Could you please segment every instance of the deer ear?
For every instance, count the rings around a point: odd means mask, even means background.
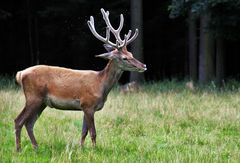
[[[99,55],[95,55],[95,57],[97,57],[107,59],[112,59],[113,58],[113,54],[110,52],[108,53],[104,53]]]
[[[115,50],[115,48],[108,44],[103,44],[104,48],[109,52],[110,52],[114,50]]]

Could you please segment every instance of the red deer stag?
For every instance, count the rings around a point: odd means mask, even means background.
[[[96,146],[96,133],[94,121],[94,113],[97,111],[102,109],[109,93],[113,86],[119,79],[123,71],[133,71],[142,72],[146,70],[146,66],[133,57],[132,53],[127,50],[126,46],[136,38],[138,34],[138,28],[131,38],[131,30],[126,34],[124,35],[124,39],[121,39],[120,34],[124,20],[122,13],[120,16],[120,24],[117,30],[113,28],[109,20],[109,12],[102,9],[101,10],[104,20],[107,26],[106,29],[106,36],[105,38],[101,36],[96,32],[94,24],[94,19],[92,15],[87,23],[93,35],[102,42],[108,51],[109,52],[95,56],[101,58],[108,59],[109,61],[105,68],[101,71],[81,70],[75,70],[64,68],[51,66],[41,65],[34,66],[18,72],[16,75],[16,81],[22,87],[26,100],[25,106],[22,111],[15,120],[16,148],[18,152],[21,147],[21,130],[24,124],[30,138],[33,148],[37,148],[38,146],[33,133],[33,128],[36,121],[46,107],[47,106],[58,109],[65,110],[83,111],[84,113],[81,139],[79,143],[83,146],[85,138],[89,130],[93,146]],[[116,43],[110,42],[110,32],[116,37]]]

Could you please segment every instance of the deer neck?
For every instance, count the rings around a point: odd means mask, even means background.
[[[114,85],[118,81],[121,76],[123,72],[118,66],[117,62],[113,60],[110,60],[107,65],[104,69],[104,70],[101,71],[100,74],[102,78],[102,82],[103,90],[104,95],[107,95],[110,91]]]

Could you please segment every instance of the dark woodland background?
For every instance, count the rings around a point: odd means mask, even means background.
[[[230,79],[240,80],[240,4],[239,0],[160,0],[145,1],[139,0],[121,0],[117,1],[103,0],[37,0],[33,1],[29,0],[2,0],[0,3],[0,73],[12,75],[18,71],[30,66],[38,64],[54,65],[77,69],[85,69],[102,70],[106,64],[106,61],[94,57],[94,55],[105,52],[101,42],[94,37],[87,26],[87,21],[91,15],[95,17],[95,23],[97,31],[105,36],[105,25],[101,15],[100,8],[110,11],[110,19],[115,27],[119,24],[119,15],[123,13],[125,20],[124,26],[122,34],[126,33],[130,29],[139,28],[141,33],[137,40],[133,45],[128,47],[129,51],[132,51],[135,57],[143,61],[147,65],[148,69],[141,77],[132,78],[129,72],[124,73],[120,81],[122,84],[131,80],[139,80],[142,76],[147,81],[157,81],[167,79],[176,79],[178,80],[189,79],[203,83],[214,81],[220,84]]]

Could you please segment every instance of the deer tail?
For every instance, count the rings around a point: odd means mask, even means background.
[[[17,72],[16,77],[16,83],[22,86],[22,71],[18,71],[20,72]]]

